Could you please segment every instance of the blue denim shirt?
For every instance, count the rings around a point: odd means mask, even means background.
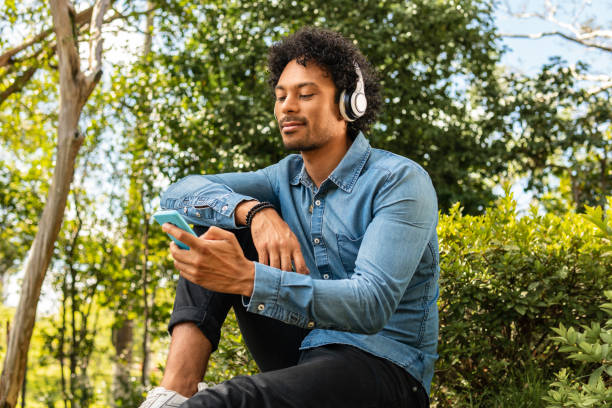
[[[189,176],[170,186],[161,198],[161,207],[179,210],[189,222],[201,225],[235,229],[234,210],[244,200],[254,199],[272,202],[299,240],[310,275],[300,275],[255,262],[255,281],[252,296],[244,302],[248,311],[277,319],[312,330],[303,341],[301,348],[306,349],[328,344],[348,344],[389,360],[405,369],[429,391],[432,378],[438,337],[438,295],[439,257],[436,228],[438,211],[436,195],[428,174],[413,161],[386,151],[371,148],[366,138],[360,134],[333,172],[317,189],[306,172],[300,155],[290,155],[276,164],[255,172]]]

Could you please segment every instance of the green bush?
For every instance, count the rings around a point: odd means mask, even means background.
[[[555,344],[549,335],[551,328],[563,324],[567,326],[578,320],[598,320],[602,313],[598,307],[604,300],[604,290],[611,287],[612,279],[609,263],[603,259],[606,247],[593,225],[575,213],[538,215],[535,209],[523,217],[516,215],[516,204],[509,195],[481,216],[464,216],[456,204],[447,215],[441,215],[439,230],[441,259],[440,330],[439,359],[432,394],[437,407],[493,406],[492,397],[516,382],[515,373],[539,371],[544,379],[568,363],[557,354]],[[534,406],[541,406],[542,402],[537,397]]]
[[[219,346],[216,352],[212,354],[208,367],[204,381],[211,384],[217,384],[239,375],[251,375],[259,372],[258,368],[247,349],[243,339],[235,316],[233,310],[231,310],[223,326]]]
[[[552,382],[548,394],[544,399],[547,403],[549,408],[575,407],[579,408],[612,406],[612,303],[604,303],[601,307],[611,318],[602,326],[598,323],[593,323],[589,326],[582,326],[583,330],[579,332],[572,327],[567,329],[562,325],[554,330],[559,336],[552,338],[556,343],[561,345],[559,351],[569,354],[568,359],[584,363],[576,376],[570,369],[564,368],[556,374],[556,381]],[[612,302],[612,291],[605,291],[606,297]],[[586,384],[582,379],[587,379]]]
[[[556,374],[556,381],[552,382],[548,394],[544,399],[550,408],[575,407],[599,407],[612,406],[612,290],[603,292],[609,301],[600,307],[608,316],[608,320],[603,324],[593,322],[588,326],[582,326],[583,331],[578,331],[571,327],[567,329],[562,325],[552,330],[559,336],[551,338],[555,343],[561,346],[558,351],[569,354],[568,358],[573,361],[582,363],[575,374],[571,369],[564,368]],[[602,256],[607,264],[612,265],[612,213],[604,217],[601,208],[587,208],[586,218],[599,227],[602,241],[606,250]],[[612,199],[608,204],[608,208],[612,207]]]

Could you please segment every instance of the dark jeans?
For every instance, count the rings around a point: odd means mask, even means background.
[[[184,403],[180,407],[256,407],[269,408],[292,407],[334,408],[343,407],[399,407],[414,408],[429,407],[428,399],[422,386],[402,368],[385,359],[377,357],[349,345],[328,345],[300,352],[299,347],[308,330],[286,324],[280,321],[247,312],[244,307],[240,296],[223,294],[207,290],[180,277],[169,327],[170,332],[177,323],[193,321],[213,345],[213,351],[217,349],[220,338],[221,327],[231,306],[233,307],[245,342],[262,373],[251,376],[240,376],[200,392]],[[257,261],[257,253],[253,245],[249,229],[234,231],[247,258]],[[196,227],[196,233],[201,234],[204,230]]]

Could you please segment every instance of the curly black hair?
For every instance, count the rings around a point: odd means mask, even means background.
[[[349,137],[354,140],[360,131],[366,132],[377,118],[382,103],[381,88],[377,73],[360,51],[352,42],[336,32],[324,29],[311,27],[305,27],[272,45],[268,54],[269,85],[274,89],[286,65],[293,60],[304,66],[311,60],[329,72],[336,87],[336,103],[338,102],[341,91],[345,89],[351,91],[355,90],[357,79],[354,63],[358,64],[362,73],[365,86],[365,92],[368,104],[366,113],[354,122],[348,122],[347,131]]]

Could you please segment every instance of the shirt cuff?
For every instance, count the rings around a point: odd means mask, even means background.
[[[292,325],[310,329],[315,327],[314,321],[308,319],[305,315],[304,311],[298,311],[294,305],[285,304],[278,299],[282,289],[282,283],[283,277],[288,277],[288,275],[295,278],[306,279],[310,278],[291,272],[286,272],[254,261],[255,267],[255,274],[253,291],[251,297],[242,296],[242,302],[248,312],[254,313],[276,319]],[[284,288],[290,292],[290,289]]]
[[[249,312],[270,316],[271,309],[276,305],[278,298],[278,294],[280,287],[282,271],[276,268],[274,268],[254,261],[255,267],[255,272],[253,292],[250,298],[243,297],[243,304]],[[248,302],[244,302],[248,299]]]

